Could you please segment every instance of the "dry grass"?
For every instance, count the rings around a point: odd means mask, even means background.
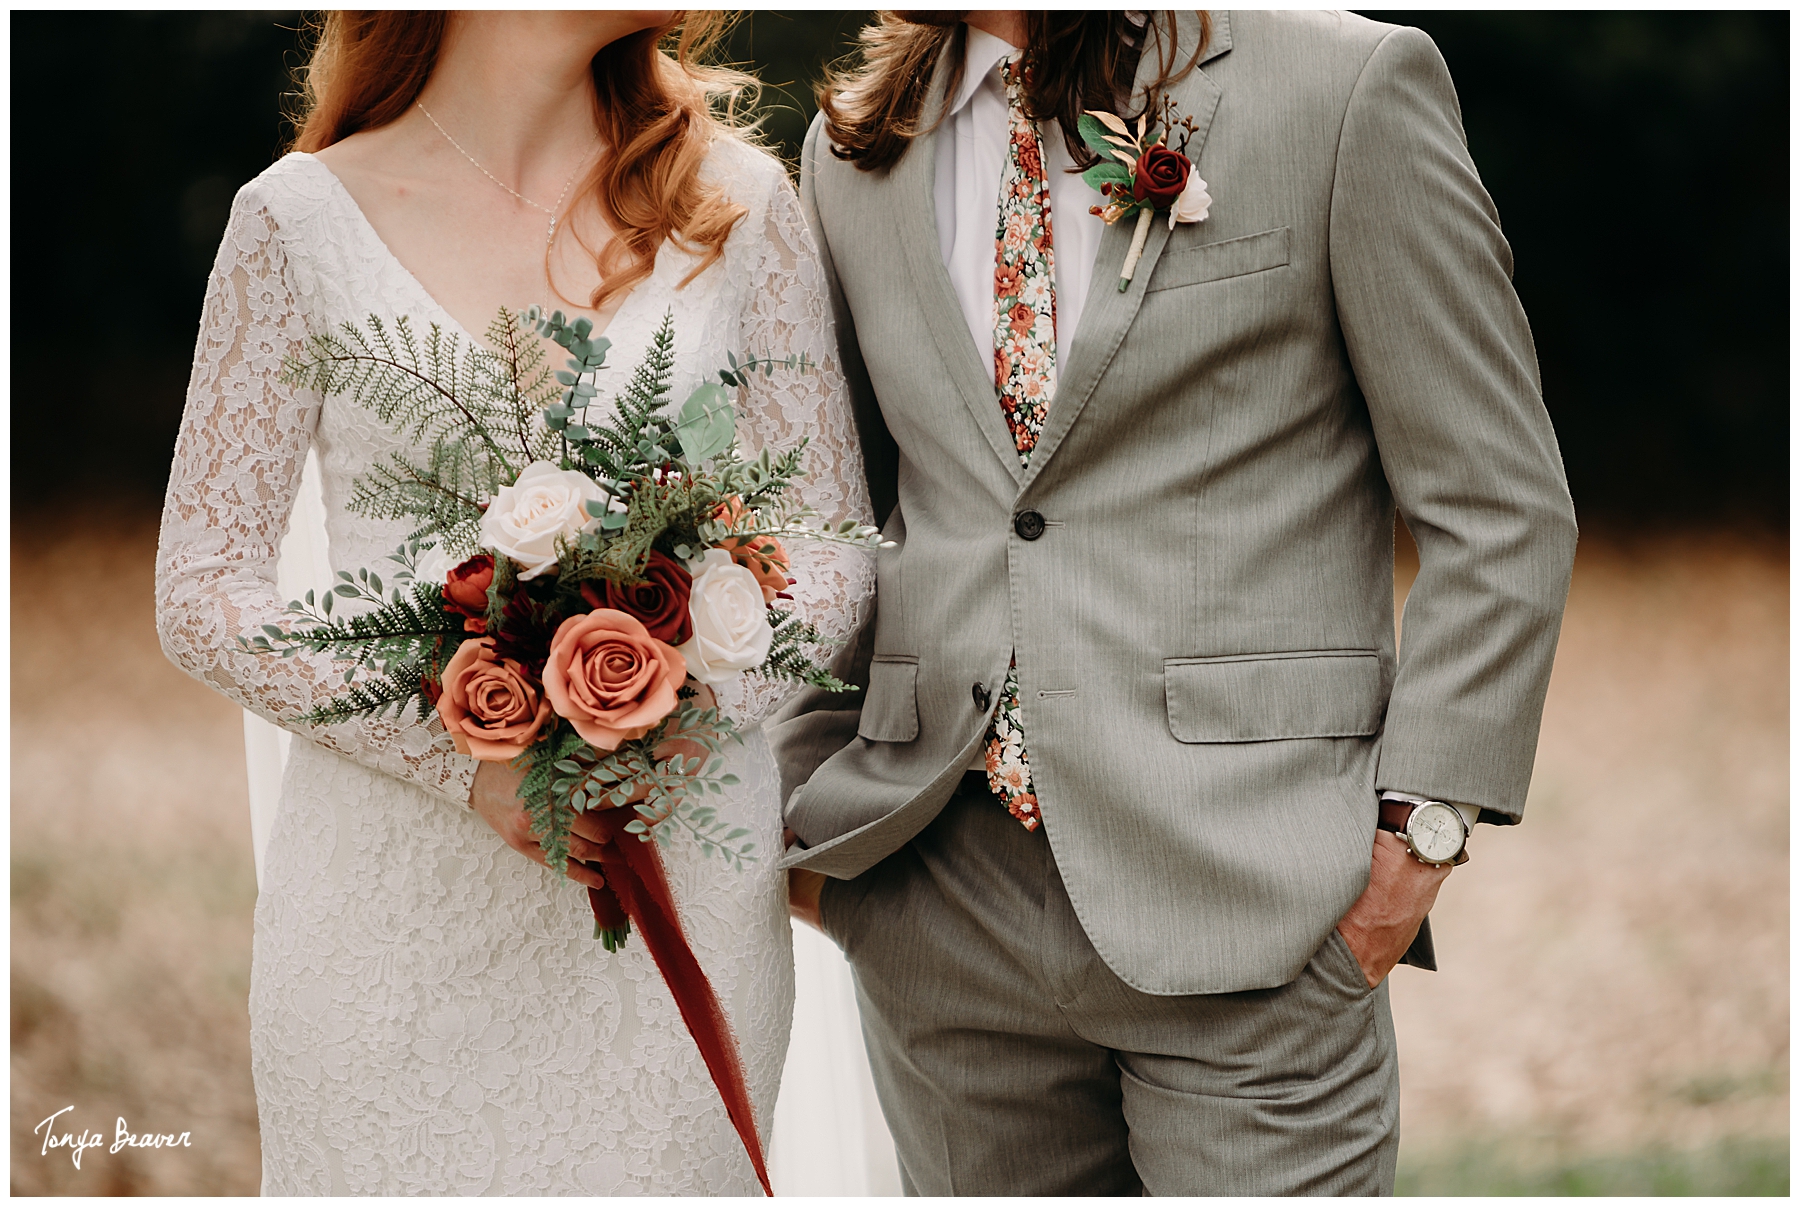
[[[1631,545],[1583,544],[1550,691],[1525,825],[1477,831],[1468,863],[1447,884],[1433,919],[1441,972],[1398,971],[1392,991],[1401,1046],[1403,1162],[1417,1167],[1475,1146],[1511,1149],[1522,1162],[1555,1163],[1598,1153],[1707,1149],[1734,1140],[1785,1141],[1788,1124],[1788,1010],[1787,569],[1784,549],[1697,537]]]
[[[1435,916],[1442,973],[1398,972],[1393,990],[1403,1057],[1403,1164],[1416,1184],[1466,1160],[1471,1145],[1526,1161],[1574,1161],[1651,1150],[1785,1141],[1787,1112],[1787,589],[1784,551],[1698,538],[1627,547],[1589,542],[1582,552],[1545,724],[1528,825],[1479,833],[1472,862],[1454,875]],[[255,1193],[258,1153],[245,1012],[253,886],[238,711],[161,660],[150,617],[153,528],[140,522],[113,534],[96,523],[62,528],[54,544],[15,533],[13,666],[12,1185],[16,1193]],[[191,1131],[194,1146],[167,1152],[88,1153],[79,1172],[65,1154],[40,1155],[35,1123],[71,1103],[73,1124],[111,1134],[120,1114],[134,1131]],[[88,586],[98,568],[110,589],[96,598]]]

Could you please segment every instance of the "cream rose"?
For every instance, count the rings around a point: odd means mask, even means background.
[[[1191,223],[1207,220],[1212,201],[1206,182],[1195,172],[1190,171],[1186,185],[1172,206],[1170,212],[1170,224],[1171,230],[1176,222]]]
[[[688,563],[693,576],[689,605],[693,628],[693,639],[677,647],[687,660],[688,674],[704,684],[720,684],[764,662],[773,637],[762,590],[755,574],[736,562],[725,549],[710,548],[701,561]]]
[[[417,555],[414,572],[415,582],[442,585],[446,582],[450,570],[460,564],[464,559],[451,557],[440,545],[421,550]]]
[[[517,578],[527,581],[555,568],[557,539],[570,539],[595,519],[585,509],[588,502],[611,503],[610,495],[593,480],[579,471],[558,469],[554,464],[539,461],[527,466],[512,485],[499,490],[480,521],[480,535],[483,546],[514,561],[520,568]]]

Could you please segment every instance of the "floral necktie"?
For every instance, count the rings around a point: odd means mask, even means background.
[[[995,379],[1003,412],[1022,464],[1028,464],[1056,388],[1054,264],[1049,190],[1039,131],[1024,113],[1024,82],[1016,54],[999,64],[1008,100],[1009,149],[1001,178],[995,260]],[[1025,748],[1015,659],[1007,674],[986,740],[985,763],[990,788],[1028,831],[1040,825],[1040,812]]]

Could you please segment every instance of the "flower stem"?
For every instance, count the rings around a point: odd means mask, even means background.
[[[1118,288],[1118,292],[1126,292],[1145,245],[1153,217],[1153,209],[1147,204],[1139,212],[1139,216],[1131,244],[1123,264]]]

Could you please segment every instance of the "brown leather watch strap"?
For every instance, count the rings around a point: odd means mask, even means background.
[[[1398,834],[1404,834],[1406,825],[1417,806],[1415,802],[1392,800],[1382,800],[1379,805],[1379,814],[1378,829],[1386,830]]]

